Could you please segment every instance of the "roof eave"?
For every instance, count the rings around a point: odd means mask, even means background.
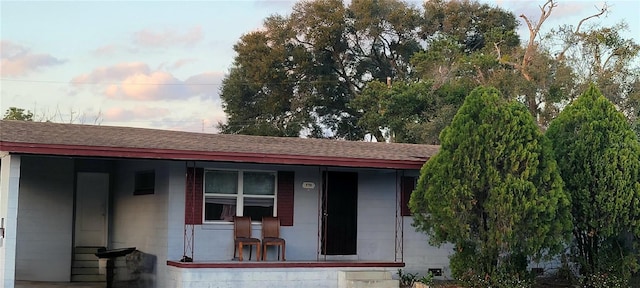
[[[96,146],[50,144],[43,144],[8,142],[0,142],[0,151],[15,153],[43,155],[98,157],[179,160],[202,161],[215,161],[249,163],[300,165],[352,167],[398,169],[420,169],[427,159],[404,160],[357,158],[333,157],[301,155],[274,154],[227,152],[199,151],[165,149],[131,148]]]

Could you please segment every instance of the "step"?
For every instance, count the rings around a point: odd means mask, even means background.
[[[95,246],[76,246],[74,249],[74,253],[77,254],[95,254],[100,249],[105,249],[105,247]]]
[[[399,280],[394,280],[390,279],[388,280],[347,280],[346,283],[346,287],[343,288],[398,288],[400,284],[399,285]]]
[[[97,267],[92,267],[86,268],[82,267],[84,268],[72,268],[72,275],[94,275],[101,274],[99,268]]]
[[[74,260],[82,261],[86,261],[90,260],[97,261],[99,258],[93,254],[87,254],[83,253],[81,254],[75,253],[74,256]]]
[[[95,274],[97,275],[71,275],[71,282],[105,282],[106,280],[106,275],[102,274],[103,275],[99,275]]]
[[[74,260],[72,266],[72,268],[95,268],[99,267],[99,261],[97,260]]]
[[[339,271],[339,278],[347,280],[388,280],[392,279],[391,272],[387,271],[365,270],[359,271]]]

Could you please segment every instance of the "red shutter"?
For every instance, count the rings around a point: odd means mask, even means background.
[[[286,171],[279,171],[277,176],[278,180],[277,187],[278,187],[277,196],[277,214],[280,221],[281,226],[293,226],[294,206],[294,187],[295,189],[294,180],[294,172]]]
[[[203,180],[204,168],[195,168],[191,167],[187,168],[186,187],[185,196],[186,194],[185,209],[185,224],[192,224],[197,225],[202,224],[203,214]]]
[[[409,202],[411,195],[412,191],[416,188],[416,177],[409,177],[405,176],[401,178],[401,216],[411,216],[411,212],[409,208]]]

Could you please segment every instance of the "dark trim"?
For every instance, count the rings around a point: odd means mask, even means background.
[[[15,153],[50,155],[84,156],[153,159],[184,160],[209,161],[221,161],[251,163],[332,166],[402,169],[421,169],[428,158],[421,158],[414,160],[391,160],[385,159],[351,158],[299,155],[272,154],[225,152],[195,151],[164,149],[132,148],[74,145],[21,143],[0,141],[0,151]]]
[[[233,262],[186,262],[172,261],[168,260],[166,265],[181,268],[335,268],[358,267],[405,267],[405,262],[386,262],[364,261],[360,261],[350,262],[346,261],[324,262],[293,262],[289,261],[267,262],[252,261],[240,262],[237,261]]]

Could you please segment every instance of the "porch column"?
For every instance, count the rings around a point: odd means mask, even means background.
[[[18,202],[20,171],[20,167],[21,163],[20,156],[0,152],[1,161],[0,166],[0,228],[4,228],[4,235],[0,234],[0,284],[6,288],[14,288],[15,282],[16,242]]]

